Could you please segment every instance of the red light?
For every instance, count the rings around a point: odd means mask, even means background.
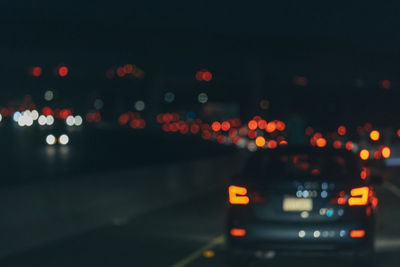
[[[60,68],[59,66],[58,73],[60,77],[63,77],[67,76],[67,75],[69,71],[67,67],[65,66],[61,66]]]
[[[381,86],[386,89],[389,89],[391,85],[391,82],[388,80],[384,80],[381,82]]]
[[[125,64],[123,68],[125,73],[131,73],[133,70],[133,65],[131,64]]]
[[[33,67],[31,72],[32,76],[37,77],[41,76],[42,74],[42,68],[38,66],[34,66],[36,67]]]
[[[54,111],[49,107],[46,106],[42,108],[42,114],[46,116],[50,115],[54,116]]]
[[[346,127],[344,126],[339,126],[338,129],[338,131],[337,131],[339,135],[343,135],[342,136],[346,134]]]
[[[222,121],[221,128],[223,131],[228,131],[229,130],[231,126],[229,122],[225,121],[223,123]]]
[[[192,126],[191,124],[190,131],[192,134],[197,134],[199,132],[200,128],[197,124],[193,124]]]
[[[238,132],[238,130],[234,128],[230,129],[228,134],[230,138],[231,137],[232,138],[237,136]]]
[[[353,238],[362,238],[364,237],[366,233],[365,234],[365,230],[352,230],[350,233],[350,237]]]
[[[279,131],[284,131],[286,127],[285,123],[281,121],[277,121],[276,124],[276,129]]]
[[[361,179],[365,180],[369,175],[370,173],[370,169],[366,167],[362,167],[362,169],[360,175]]]
[[[211,127],[213,131],[217,132],[221,130],[221,124],[217,121],[216,121],[212,123]]]
[[[336,149],[340,149],[342,145],[341,141],[337,140],[336,139],[333,143],[333,147]]]
[[[230,230],[230,232],[231,236],[240,237],[242,237],[246,235],[246,230],[244,229],[238,228],[234,228]]]
[[[126,114],[121,114],[118,119],[118,123],[121,125],[123,125],[127,124],[127,123],[129,120],[129,115],[125,113]]]
[[[232,204],[236,204],[247,205],[249,202],[249,198],[247,195],[247,188],[238,186],[231,185],[228,189],[229,195],[229,203]]]
[[[354,146],[353,142],[351,141],[347,141],[345,144],[345,148],[348,150],[352,150]]]
[[[366,205],[368,204],[369,192],[369,188],[367,187],[359,187],[361,188],[356,188],[351,190],[350,192],[351,196],[348,201],[349,206],[355,206]]]
[[[116,71],[118,77],[122,77],[125,76],[126,73],[124,68],[122,67],[118,67]]]
[[[314,129],[312,127],[308,126],[305,130],[306,135],[310,136],[314,133]]]
[[[275,149],[277,146],[277,141],[273,140],[269,140],[267,144],[267,147],[270,149]]]
[[[210,131],[206,130],[205,129],[202,133],[202,135],[201,135],[204,140],[209,140],[211,138],[211,134]]]
[[[253,139],[257,137],[257,132],[253,130],[248,131],[248,134],[247,134],[250,139]]]
[[[223,135],[221,134],[217,136],[217,142],[221,144],[222,144],[226,142],[226,137]]]
[[[258,128],[263,130],[264,129],[266,128],[267,124],[268,123],[264,120],[259,120],[258,123]]]
[[[211,72],[207,71],[206,71],[202,73],[202,80],[206,81],[207,82],[211,81],[212,80],[212,76]]]

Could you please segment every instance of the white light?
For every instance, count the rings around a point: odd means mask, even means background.
[[[54,145],[56,143],[56,139],[54,135],[50,134],[46,137],[46,143],[49,145]]]
[[[25,118],[25,125],[28,126],[28,127],[33,125],[33,120],[31,116],[24,116],[26,115],[22,116]]]
[[[47,101],[49,101],[53,100],[54,96],[54,95],[53,91],[49,90],[47,90],[44,95],[44,99]]]
[[[2,115],[0,113],[0,121],[2,121]]]
[[[66,124],[69,126],[73,126],[75,123],[75,118],[71,115],[69,116],[68,116],[66,120]]]
[[[304,211],[300,213],[301,218],[305,219],[309,217],[309,213],[306,211]]]
[[[38,119],[39,126],[40,125],[45,125],[47,122],[46,116],[42,115],[40,115]]]
[[[17,113],[16,111],[13,115],[13,120],[16,122],[18,122],[19,118],[21,115],[21,113],[17,111]]]
[[[52,125],[54,122],[54,117],[52,115],[48,115],[46,118],[46,124],[48,125]]]
[[[31,117],[33,120],[37,120],[39,116],[39,114],[37,110],[33,110],[31,113]]]
[[[60,136],[59,139],[59,143],[63,145],[64,145],[68,144],[69,140],[69,137],[65,134],[64,134]]]
[[[198,100],[199,102],[204,104],[205,103],[208,101],[208,95],[205,93],[200,93],[198,96]]]
[[[22,127],[25,126],[25,117],[23,116],[19,116],[18,121],[17,120],[18,125]]]
[[[255,143],[251,141],[247,143],[247,149],[252,152],[255,152],[257,149],[257,147]]]
[[[314,234],[313,234],[315,238],[319,238],[321,234],[320,231],[316,230],[318,231],[314,231]]]
[[[145,109],[145,105],[144,101],[139,100],[139,101],[136,102],[134,106],[137,111],[143,111]]]
[[[304,238],[306,234],[304,230],[301,230],[301,232],[300,230],[298,234],[300,238]]]
[[[74,119],[75,119],[75,125],[78,126],[82,125],[83,120],[81,116],[80,115],[76,115]]]

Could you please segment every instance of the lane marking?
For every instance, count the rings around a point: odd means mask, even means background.
[[[379,238],[379,236],[375,242],[375,248],[377,252],[400,251],[400,238]]]
[[[391,192],[398,197],[400,197],[400,188],[395,185],[392,183],[388,181],[385,181],[384,185],[383,183],[383,187]]]
[[[203,252],[211,249],[218,245],[222,244],[225,240],[225,239],[224,235],[220,235],[204,246],[195,251],[183,259],[171,266],[174,267],[183,267],[187,265],[195,260],[201,256],[202,256]]]

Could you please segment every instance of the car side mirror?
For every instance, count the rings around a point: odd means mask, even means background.
[[[371,175],[370,178],[370,183],[373,185],[382,185],[384,181],[382,176],[374,174],[375,175]]]

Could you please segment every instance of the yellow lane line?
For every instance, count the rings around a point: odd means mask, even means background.
[[[211,249],[216,246],[222,244],[225,240],[225,239],[224,235],[220,235],[204,246],[195,251],[183,259],[171,266],[174,267],[183,267],[189,264],[201,256],[204,251]]]

